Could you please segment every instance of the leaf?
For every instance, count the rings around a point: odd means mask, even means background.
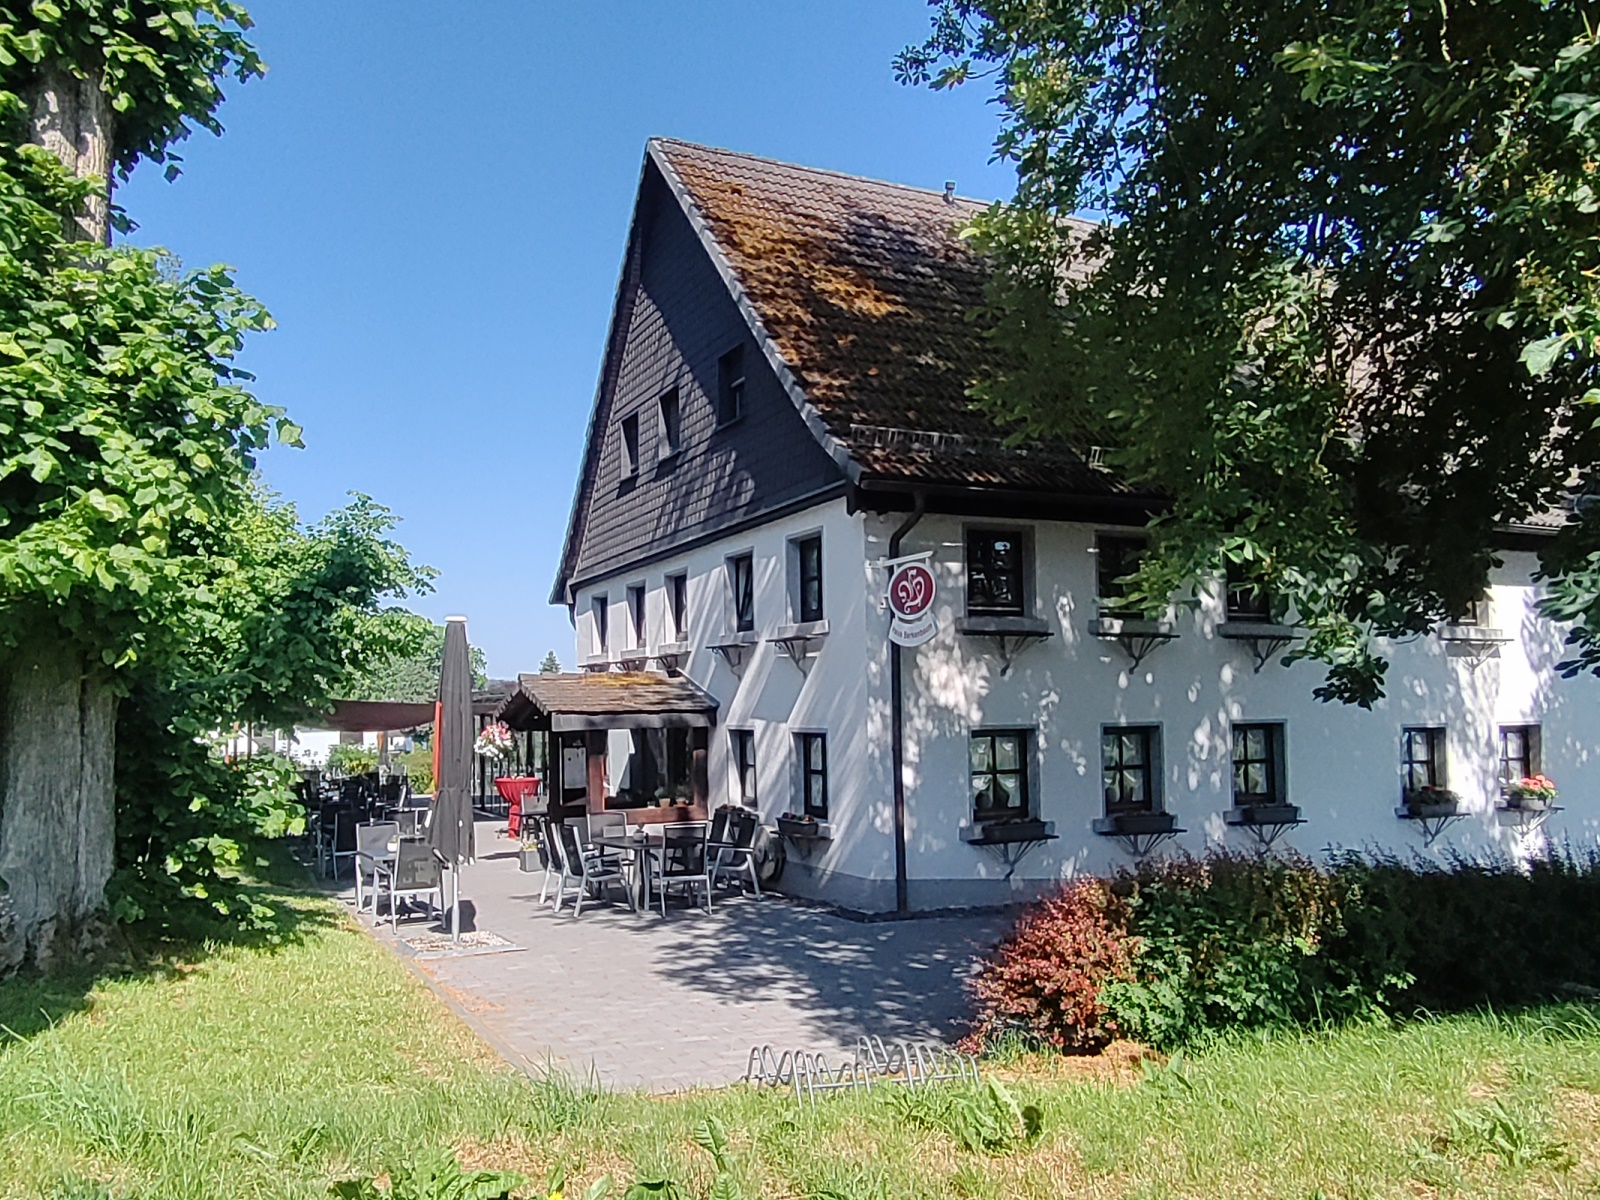
[[[583,1194],[582,1200],[602,1200],[609,1195],[613,1185],[613,1178],[609,1173],[593,1181]]]
[[[653,1200],[657,1198],[664,1200],[680,1200],[682,1191],[676,1182],[666,1178],[634,1181],[623,1194],[623,1200]]]
[[[1526,345],[1521,353],[1520,360],[1527,368],[1530,374],[1537,377],[1546,374],[1553,366],[1570,342],[1575,340],[1571,334],[1563,334],[1531,342]]]
[[[728,1142],[726,1131],[721,1122],[715,1117],[708,1117],[696,1124],[691,1135],[693,1141],[710,1155],[719,1171],[726,1171]]]

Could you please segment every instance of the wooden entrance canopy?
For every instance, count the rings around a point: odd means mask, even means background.
[[[561,674],[522,674],[515,688],[501,704],[496,716],[514,729],[562,732],[641,729],[708,728],[716,724],[717,701],[687,678],[646,673],[589,672]]]

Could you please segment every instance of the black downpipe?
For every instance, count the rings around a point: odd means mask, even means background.
[[[891,641],[890,646],[892,733],[892,779],[896,907],[897,914],[909,913],[907,845],[907,810],[903,771],[904,750],[902,680],[902,646]],[[919,523],[925,513],[926,495],[919,489],[913,493],[913,510],[891,536],[887,557],[892,560],[899,557],[903,538]]]

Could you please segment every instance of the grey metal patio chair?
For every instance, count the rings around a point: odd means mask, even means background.
[[[662,916],[666,916],[666,894],[675,883],[689,890],[698,885],[704,889],[707,913],[711,912],[712,881],[707,843],[708,827],[702,822],[663,825],[658,867],[649,874],[650,884],[658,894]]]
[[[399,841],[400,827],[397,822],[373,822],[357,826],[355,830],[355,904],[357,912],[363,911],[366,886],[370,876],[371,906],[375,915],[378,874],[393,854],[390,845]]]
[[[710,871],[714,883],[721,882],[726,871],[747,878],[756,897],[761,897],[756,859],[755,843],[759,827],[759,820],[755,811],[740,807],[719,812],[719,816],[726,816],[723,838],[718,839],[715,824],[708,842],[712,860]]]
[[[398,846],[394,861],[381,874],[388,900],[391,929],[398,929],[399,900],[431,895],[436,902],[429,902],[428,915],[437,913],[442,917],[442,875],[444,860],[438,852],[424,843],[416,841],[401,841]]]
[[[637,911],[633,890],[618,858],[607,858],[596,851],[586,849],[581,845],[575,823],[560,822],[554,825],[554,845],[563,864],[554,908],[559,911],[567,895],[575,897],[574,917],[580,916],[584,900],[593,887],[598,898],[600,891],[608,883],[620,884],[631,911]],[[577,883],[576,888],[568,888],[569,880]]]
[[[524,816],[522,823],[522,837],[525,845],[531,841],[544,872],[539,899],[541,905],[548,903],[548,892],[553,879],[560,879],[560,865],[551,836],[551,821],[545,816]]]
[[[355,831],[357,822],[357,814],[353,808],[340,804],[324,804],[319,811],[317,853],[319,869],[325,876],[337,876],[340,858],[354,860],[356,851]]]
[[[587,823],[587,837],[591,839],[600,834],[626,834],[628,828],[626,815],[619,811],[605,811],[589,814],[586,819]]]

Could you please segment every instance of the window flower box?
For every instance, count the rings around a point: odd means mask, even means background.
[[[777,827],[780,835],[793,839],[803,841],[831,840],[831,828],[829,823],[810,816],[788,813],[784,813],[777,818]]]
[[[1504,791],[1504,804],[1506,808],[1534,812],[1542,812],[1551,809],[1558,796],[1558,789],[1554,781],[1541,774],[1521,778],[1507,785]]]
[[[1183,831],[1177,828],[1175,815],[1167,812],[1127,812],[1112,814],[1092,821],[1092,829],[1097,834],[1118,837],[1139,837],[1153,835],[1175,834]]]
[[[1226,811],[1225,820],[1227,824],[1238,826],[1271,826],[1294,825],[1302,823],[1302,813],[1300,807],[1288,804],[1248,804],[1237,806]]]
[[[1037,819],[1002,818],[988,821],[979,820],[960,829],[960,839],[968,844],[977,846],[1000,845],[1051,840],[1056,837],[1054,823]]]
[[[1403,795],[1403,806],[1396,813],[1403,819],[1419,819],[1428,820],[1462,815],[1465,811],[1457,794],[1448,789],[1436,787],[1408,789]]]

